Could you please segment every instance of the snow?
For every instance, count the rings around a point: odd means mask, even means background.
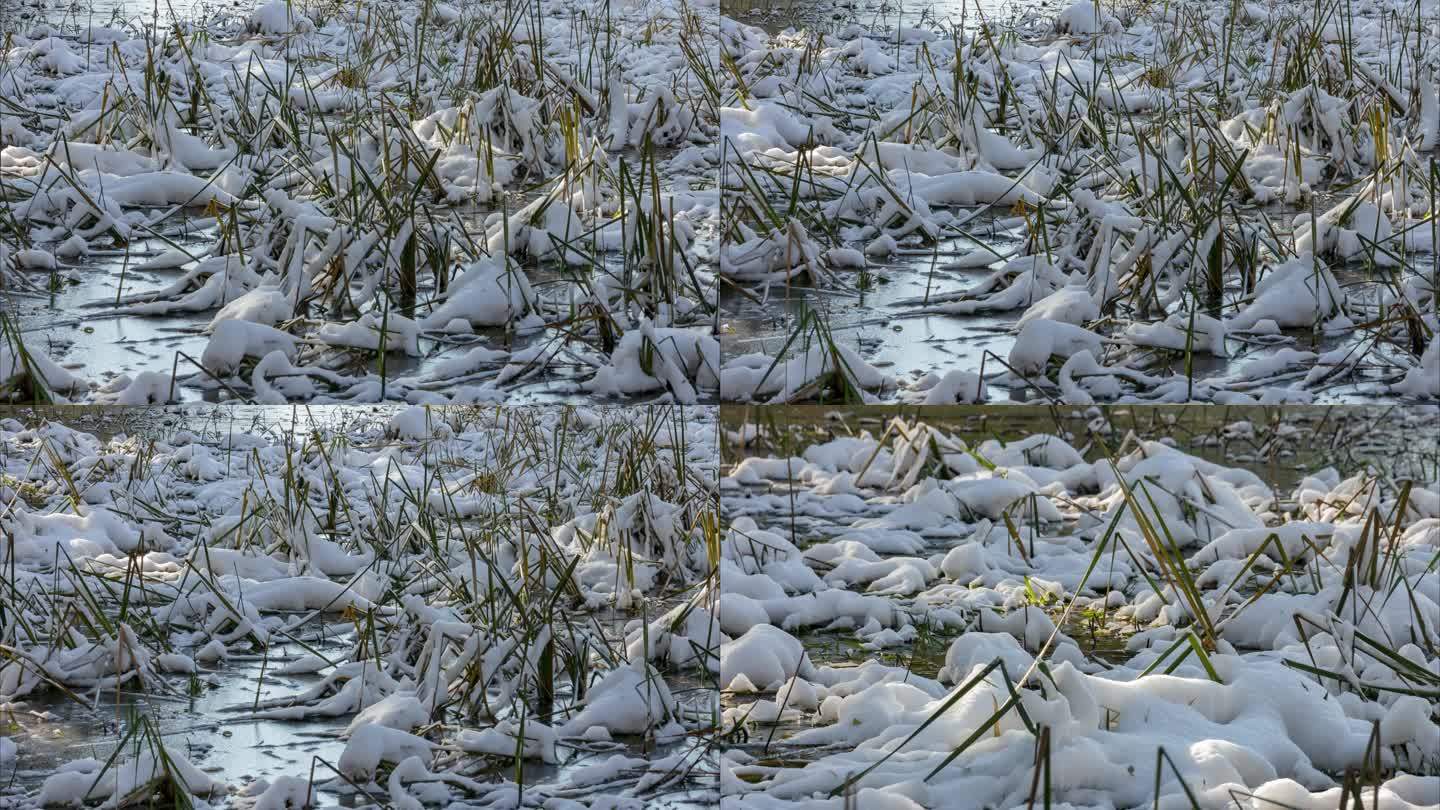
[[[788,678],[805,672],[805,654],[799,642],[784,631],[769,624],[758,624],[736,639],[721,646],[721,681],[724,688],[736,690],[736,680],[741,679],[761,691],[772,691]]]
[[[463,730],[457,744],[464,750],[471,753],[488,754],[496,756],[513,757],[519,749],[523,757],[536,758],[551,764],[558,762],[557,745],[559,736],[554,729],[537,720],[527,720],[524,724],[522,746],[522,730],[519,723],[507,721],[479,732]]]
[[[638,734],[665,723],[673,712],[673,698],[668,687],[658,674],[632,665],[613,670],[589,689],[579,711],[558,729],[559,733],[569,736],[581,736],[594,727],[602,727],[612,734]]]
[[[588,0],[525,0],[525,12],[542,26],[533,41],[507,38],[516,10],[470,1],[449,4],[412,0],[333,5],[305,0],[258,0],[215,14],[183,2],[122,27],[89,27],[44,5],[27,6],[0,63],[0,98],[20,113],[0,119],[0,170],[11,224],[0,244],[0,282],[22,328],[0,351],[0,393],[122,404],[227,399],[264,403],[531,401],[541,389],[553,398],[715,400],[719,365],[714,332],[719,191],[714,186],[720,123],[689,53],[699,53],[719,14],[715,3],[628,3],[597,16]],[[661,375],[639,374],[630,356],[652,331],[679,348]],[[493,35],[510,53],[479,79],[475,46]],[[38,370],[14,371],[15,342],[22,343]],[[162,401],[152,380],[172,375]],[[146,382],[128,392],[119,378]],[[245,321],[274,332],[225,325]]]
[[[813,389],[830,381],[832,377],[838,378],[840,384],[868,392],[893,387],[893,379],[864,360],[852,348],[836,345],[833,349],[817,344],[802,355],[788,360],[781,360],[762,354],[746,354],[728,360],[720,372],[720,388],[724,399],[745,401],[759,399],[772,403],[781,403],[810,396]]]
[[[724,725],[745,740],[725,753],[722,782],[735,808],[842,807],[827,795],[858,776],[857,795],[887,796],[903,807],[942,807],[961,794],[976,806],[1025,807],[1034,778],[1038,727],[1050,730],[1046,777],[1056,807],[1188,806],[1187,791],[1204,807],[1335,806],[1344,772],[1378,754],[1390,771],[1375,789],[1384,807],[1432,807],[1440,781],[1427,770],[1437,747],[1436,698],[1408,693],[1402,673],[1440,672],[1440,659],[1407,639],[1428,638],[1440,619],[1440,583],[1429,563],[1440,546],[1440,484],[1429,467],[1388,474],[1319,470],[1288,490],[1273,484],[1265,465],[1209,460],[1177,445],[1227,436],[1223,457],[1239,457],[1261,440],[1293,449],[1320,442],[1310,422],[1238,421],[1199,435],[1167,428],[1159,418],[1143,431],[1164,441],[1127,436],[1111,461],[1095,448],[1095,439],[1117,442],[1097,409],[1086,447],[1070,436],[1037,433],[1005,442],[986,436],[1009,421],[993,413],[960,432],[913,418],[870,424],[832,412],[825,432],[794,429],[793,459],[742,449],[722,483],[722,507],[733,516],[722,569],[720,683],[726,691]],[[1164,521],[1160,543],[1174,541],[1215,631],[1202,663],[1187,639],[1200,633],[1188,598],[1168,582],[1146,533]],[[1377,584],[1346,581],[1371,515],[1393,516],[1392,570]],[[1095,611],[1122,643],[1111,653],[1085,644],[1077,617]],[[1433,436],[1438,414],[1418,410],[1406,416],[1398,436]],[[1400,516],[1398,480],[1408,480],[1416,497]],[[1357,415],[1351,440],[1378,428]],[[898,658],[872,658],[874,650],[899,648]],[[1346,674],[1320,677],[1305,667]],[[1368,744],[1377,727],[1379,754]]]
[[[1270,321],[1282,327],[1313,327],[1343,311],[1345,294],[1329,269],[1323,262],[1307,253],[1274,269],[1259,282],[1252,300],[1228,323],[1231,329],[1249,329],[1264,321]]]
[[[1065,8],[1056,18],[1055,27],[1058,32],[1076,35],[1088,35],[1119,30],[1120,24],[1116,18],[1101,9],[1100,4],[1089,0],[1083,0]]]
[[[413,756],[422,756],[427,761],[436,744],[432,742],[400,730],[372,723],[363,726],[351,734],[337,765],[341,773],[355,779],[368,780],[376,775],[377,769],[382,762],[397,764]]]
[[[721,182],[728,197],[718,272],[737,294],[722,297],[722,402],[773,403],[834,400],[833,357],[885,376],[844,394],[850,402],[936,404],[1039,399],[1066,404],[1204,402],[1218,405],[1435,401],[1427,336],[1436,328],[1434,195],[1423,179],[1439,127],[1433,0],[1395,26],[1372,25],[1390,6],[1368,3],[1359,26],[1314,22],[1302,3],[1136,7],[1070,0],[1054,7],[1025,3],[1000,15],[945,3],[910,26],[868,11],[845,23],[831,21],[828,9],[736,9],[720,19],[720,48],[733,68],[720,74]],[[1313,69],[1296,71],[1301,50],[1326,64],[1339,51],[1356,81],[1335,84]],[[1316,27],[1315,48],[1274,47],[1292,29]],[[1413,40],[1426,43],[1404,71],[1393,57]]]
[[[436,807],[506,789],[474,779],[472,766],[508,768],[516,753],[554,767],[544,775],[526,774],[525,795],[559,800],[603,781],[602,794],[630,789],[714,799],[716,759],[702,744],[717,702],[712,673],[720,638],[706,532],[715,525],[716,409],[657,405],[647,408],[393,408],[362,414],[349,408],[303,414],[260,408],[243,418],[222,409],[156,408],[136,436],[112,428],[99,435],[42,418],[0,420],[1,529],[0,566],[27,595],[27,633],[7,641],[0,686],[7,722],[0,760],[20,807],[137,802],[157,789],[169,766],[196,801],[280,809],[367,788],[400,807]],[[128,600],[76,608],[74,585],[127,569],[134,576]],[[103,702],[55,709],[55,700],[121,691],[178,700],[133,716]],[[100,724],[130,738],[113,763],[77,758],[70,740],[89,740]],[[231,734],[239,728],[305,740],[306,756],[282,744],[259,758],[235,749]],[[312,753],[338,770],[311,773]],[[85,482],[76,497],[63,481]]]
[[[465,269],[446,292],[444,302],[434,309],[422,322],[428,328],[447,327],[454,320],[461,320],[475,326],[506,325],[529,311],[534,294],[521,268],[507,266],[495,261],[481,261]]]
[[[257,780],[248,788],[252,791],[259,790],[251,810],[290,810],[314,803],[318,797],[312,785],[307,780],[290,776],[278,776],[273,781]]]
[[[91,760],[80,763],[85,769],[65,770],[46,779],[36,800],[39,805],[77,805],[92,801],[105,801],[116,807],[129,802],[137,795],[146,796],[148,791],[161,782],[169,782],[187,794],[204,797],[225,791],[225,785],[212,779],[188,760],[181,751],[166,746],[162,751],[146,751],[135,757],[118,761],[113,768],[101,769],[101,763]]]
[[[222,321],[214,327],[211,337],[200,359],[203,366],[212,372],[223,375],[237,372],[246,357],[261,358],[277,350],[288,358],[294,358],[298,350],[296,339],[290,334],[262,323],[231,319]]]
[[[625,335],[604,367],[585,385],[586,389],[618,397],[643,392],[662,390],[668,391],[676,401],[690,403],[698,402],[702,394],[716,391],[719,387],[720,343],[712,338],[685,330],[656,328],[647,321],[640,328]]]
[[[982,402],[986,399],[982,380],[978,375],[958,370],[952,370],[925,390],[924,404],[933,405]]]

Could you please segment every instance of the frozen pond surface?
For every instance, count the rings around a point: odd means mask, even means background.
[[[520,798],[580,809],[600,800],[680,809],[713,805],[715,798],[713,643],[707,636],[713,578],[704,548],[715,523],[716,415],[714,408],[539,409],[472,407],[433,409],[384,407],[57,409],[0,414],[0,523],[12,539],[0,554],[6,575],[0,607],[0,702],[4,707],[0,806],[28,807],[85,795],[140,801],[178,786],[216,806],[299,806],[307,783],[318,791],[312,804],[492,805]]]
[[[724,418],[722,509],[728,527],[723,568],[721,674],[734,808],[820,807],[816,797],[845,795],[853,805],[904,794],[917,807],[939,807],[962,791],[978,807],[1025,807],[1032,796],[1074,806],[1149,806],[1152,801],[1246,808],[1337,806],[1341,792],[1361,783],[1397,808],[1432,807],[1440,782],[1431,754],[1437,731],[1440,587],[1433,561],[1440,546],[1440,413],[1421,409],[1236,409],[1211,407],[1096,410],[939,408],[918,419],[876,407],[835,413],[819,407],[738,409]],[[1392,574],[1344,584],[1343,575],[1377,515],[1397,514],[1388,558]],[[1374,717],[1391,716],[1393,733],[1366,749]],[[1357,757],[1367,750],[1389,764],[1383,772],[1362,773]],[[1360,688],[1329,676],[1337,670],[1364,672]],[[1335,649],[1330,634],[1357,641],[1357,648]]]
[[[95,709],[86,709],[67,699],[30,701],[10,712],[6,722],[23,731],[10,738],[27,753],[11,777],[11,789],[35,788],[61,767],[74,760],[88,758],[104,762],[117,752],[120,758],[133,757],[138,747],[121,738],[133,727],[136,716],[144,715],[154,722],[167,743],[216,778],[239,785],[250,780],[303,775],[297,765],[307,765],[316,757],[335,764],[345,747],[338,735],[348,723],[338,721],[291,723],[248,720],[244,716],[257,697],[255,687],[259,684],[261,700],[294,693],[320,680],[316,677],[273,676],[261,680],[261,660],[234,660],[198,675],[195,697],[185,696],[190,685],[177,678],[174,695],[99,692]],[[271,667],[298,656],[299,650],[277,647]],[[325,804],[340,803],[340,794],[328,791],[320,799]],[[342,654],[342,646],[310,643],[311,647]],[[318,783],[327,781],[327,769],[320,764]]]

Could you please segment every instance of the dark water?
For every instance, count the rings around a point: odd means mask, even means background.
[[[1282,498],[1307,474],[1332,465],[1344,476],[1369,468],[1398,480],[1406,478],[1428,481],[1440,474],[1440,406],[1221,406],[1189,404],[1183,405],[1106,406],[1085,410],[1072,407],[1016,408],[977,406],[865,406],[840,409],[818,405],[776,407],[754,406],[726,408],[721,411],[721,455],[726,469],[745,456],[791,451],[831,437],[867,431],[878,436],[893,417],[915,418],[959,436],[972,446],[992,437],[1008,442],[1043,431],[1063,437],[1092,462],[1117,449],[1129,433],[1142,440],[1170,441],[1183,451],[1212,462],[1249,469],[1268,482]],[[736,439],[747,425],[761,429],[760,436],[743,448]],[[1251,423],[1251,436],[1227,435],[1227,427],[1239,422]]]
[[[1032,12],[1049,10],[1053,13],[1063,7],[1055,0],[900,0],[841,0],[825,3],[813,3],[802,0],[721,0],[721,12],[726,16],[776,32],[789,28],[807,28],[813,30],[837,30],[850,25],[860,25],[869,29],[892,30],[899,27],[976,27],[984,21],[1012,20]]]

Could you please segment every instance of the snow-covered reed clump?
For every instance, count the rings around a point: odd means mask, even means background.
[[[468,801],[497,806],[589,807],[600,795],[714,802],[716,763],[707,734],[715,722],[719,635],[713,611],[718,540],[714,409],[427,409],[414,406],[370,427],[288,426],[288,418],[251,432],[229,424],[217,433],[178,430],[163,438],[99,437],[53,422],[0,421],[0,571],[0,704],[5,707],[6,806],[152,803],[156,796],[280,808],[355,800],[408,808]],[[266,756],[231,750],[227,737],[260,728]],[[272,743],[291,734],[316,750]],[[83,754],[66,741],[77,726]]]
[[[269,404],[297,401],[489,402],[515,397],[707,400],[718,390],[719,349],[713,337],[717,109],[711,91],[717,10],[682,0],[597,5],[585,0],[332,2],[267,0],[250,10],[165,25],[30,26],[7,33],[0,51],[0,301],[9,311],[0,345],[0,393],[7,398],[151,404],[209,395]]]
[[[1285,486],[1274,485],[1275,470],[1322,440],[1314,424],[1233,422],[1181,450],[1182,430],[1152,435],[1094,433],[1084,445],[1041,430],[1011,439],[986,438],[1004,418],[958,432],[917,421],[894,420],[873,434],[829,422],[807,436],[746,426],[733,433],[720,490],[727,527],[721,550],[720,675],[726,732],[721,791],[734,808],[1165,807],[1188,808],[1355,807],[1432,808],[1440,792],[1440,483],[1435,480],[1437,416],[1432,412],[1399,420],[1429,444],[1405,455],[1419,464],[1346,469],[1311,464]],[[1269,463],[1234,463],[1245,447],[1270,447]],[[1374,413],[1366,430],[1380,430],[1386,418]]]
[[[720,273],[743,293],[727,297],[726,319],[746,326],[727,341],[721,385],[724,400],[771,402],[831,398],[967,404],[1010,392],[1083,406],[1098,401],[1302,402],[1365,399],[1434,401],[1440,394],[1440,344],[1436,344],[1440,112],[1440,5],[1433,1],[1098,4],[1083,0],[1054,10],[1024,10],[1006,20],[954,17],[913,28],[764,31],[723,16],[719,48],[736,69],[725,74],[720,113],[725,206]]]

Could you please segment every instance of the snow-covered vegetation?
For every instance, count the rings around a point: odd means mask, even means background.
[[[760,409],[751,421],[725,419],[720,671],[726,740],[721,782],[731,808],[1226,808],[1433,808],[1440,799],[1440,547],[1440,418],[1434,410],[1230,414],[1230,419],[1101,411],[1079,419],[990,414],[942,422],[845,417],[810,421]]]
[[[176,20],[151,18],[149,1],[121,4],[118,18],[43,17],[0,36],[0,275],[0,393],[6,397],[149,405],[204,396],[269,404],[297,401],[465,403],[522,399],[714,399],[719,384],[714,256],[718,117],[714,96],[716,5],[673,0],[610,4],[575,0],[366,0],[265,0],[252,8]]]
[[[1440,795],[1440,0],[0,0],[0,807],[484,810],[1435,810]]]
[[[221,418],[134,434],[97,435],[40,418],[0,420],[0,656],[0,804],[8,808],[86,804],[292,808],[350,802],[405,808],[461,802],[484,807],[699,806],[718,802],[713,732],[717,722],[718,630],[713,619],[719,534],[715,410],[662,407],[592,410],[566,407],[434,410],[416,407],[365,418],[343,413],[322,419],[268,409],[253,428]],[[233,746],[231,735],[253,736],[254,744]]]
[[[771,403],[825,398],[955,404],[1016,396],[1084,405],[1097,401],[1214,401],[1222,404],[1440,398],[1440,346],[1436,334],[1440,111],[1440,5],[1433,0],[1287,0],[1160,3],[1078,1],[1070,5],[1012,3],[1003,19],[985,3],[942,3],[931,13],[844,23],[854,4],[778,7],[780,16],[827,23],[768,31],[722,15],[719,46],[729,69],[721,92],[722,236],[720,271],[725,282],[722,399]]]

